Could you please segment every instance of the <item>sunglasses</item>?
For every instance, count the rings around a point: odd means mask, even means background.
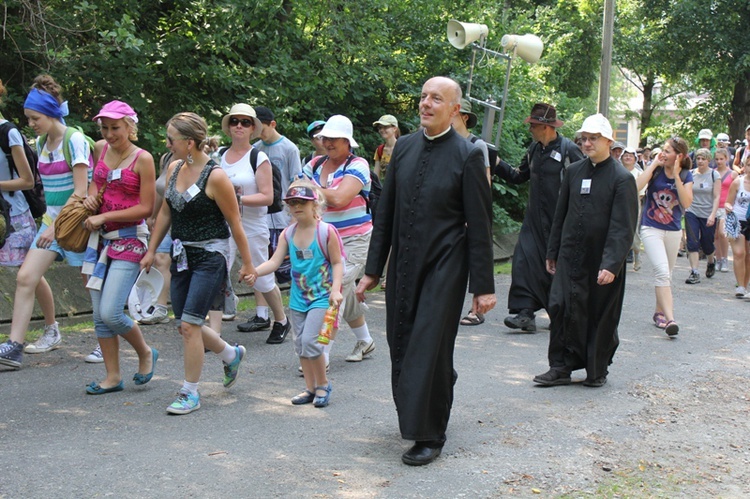
[[[237,124],[241,124],[243,128],[248,128],[255,125],[254,121],[251,119],[246,119],[230,118],[229,123],[229,125],[233,127],[239,125]]]
[[[596,136],[581,136],[580,139],[581,143],[585,143],[588,142],[592,143],[592,144],[598,140],[603,137],[600,135]]]
[[[174,138],[168,135],[166,137],[167,144],[171,144],[178,140],[189,140],[189,138],[185,137],[178,137]]]
[[[310,200],[303,199],[293,198],[286,201],[286,204],[290,206],[297,206],[302,205],[308,202]]]

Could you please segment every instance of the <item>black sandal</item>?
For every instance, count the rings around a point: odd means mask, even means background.
[[[470,311],[466,316],[461,319],[460,325],[469,326],[481,325],[485,320],[483,314],[477,313]]]

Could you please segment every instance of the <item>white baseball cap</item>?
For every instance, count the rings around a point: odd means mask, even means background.
[[[156,268],[152,267],[150,271],[142,270],[131,290],[128,301],[128,306],[129,312],[132,318],[137,321],[141,320],[157,303],[158,298],[164,286],[164,280],[163,276]]]
[[[577,133],[598,133],[603,137],[614,142],[612,128],[610,123],[604,115],[597,113],[586,118]]]

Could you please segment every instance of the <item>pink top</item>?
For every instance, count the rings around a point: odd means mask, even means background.
[[[140,203],[140,176],[133,169],[139,157],[144,151],[140,148],[131,164],[122,169],[112,170],[104,163],[104,159],[109,144],[105,145],[94,171],[93,180],[100,190],[106,183],[107,187],[103,195],[102,202],[99,213],[122,210],[135,206]],[[108,248],[108,257],[112,259],[123,260],[139,263],[148,248],[135,238],[123,238],[110,241]],[[104,232],[108,232],[139,225],[143,220],[136,222],[106,222],[102,228]],[[116,178],[117,173],[110,177],[110,174],[115,172],[119,172],[120,178]]]
[[[722,184],[721,185],[721,190],[719,204],[719,208],[723,208],[728,194],[729,188],[734,180],[731,174],[733,170],[729,169],[725,173],[721,180]]]

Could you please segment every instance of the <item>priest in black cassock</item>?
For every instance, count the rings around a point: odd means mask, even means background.
[[[395,147],[379,202],[364,275],[357,288],[358,299],[365,301],[365,291],[376,286],[390,252],[386,297],[387,333],[392,365],[392,389],[402,437],[416,443],[402,455],[402,461],[409,465],[425,465],[438,457],[445,442],[447,425],[453,400],[453,388],[457,378],[453,365],[453,351],[468,279],[474,310],[484,314],[495,306],[490,210],[491,196],[481,150],[455,132],[451,126],[451,120],[460,110],[461,89],[455,81],[441,76],[428,80],[423,87],[419,107],[422,130],[399,139]]]
[[[508,308],[511,315],[505,318],[504,323],[507,327],[528,332],[536,332],[535,312],[547,307],[552,278],[547,272],[545,266],[547,245],[564,170],[571,164],[585,158],[575,143],[556,132],[565,123],[558,119],[555,106],[545,103],[538,103],[533,106],[529,116],[523,121],[528,124],[533,140],[518,168],[514,168],[504,161],[500,161],[494,172],[508,182],[515,184],[530,182],[528,200],[523,222],[513,254],[511,286],[508,295]]]
[[[602,114],[587,117],[579,131],[587,158],[569,166],[563,180],[548,244],[546,265],[553,278],[548,307],[551,322],[548,355],[550,370],[534,378],[534,382],[544,386],[570,385],[572,371],[586,368],[587,376],[582,385],[601,388],[607,381],[608,369],[619,343],[617,331],[624,297],[626,269],[624,262],[632,243],[637,222],[638,198],[636,183],[632,175],[609,154],[613,140],[611,124]]]

